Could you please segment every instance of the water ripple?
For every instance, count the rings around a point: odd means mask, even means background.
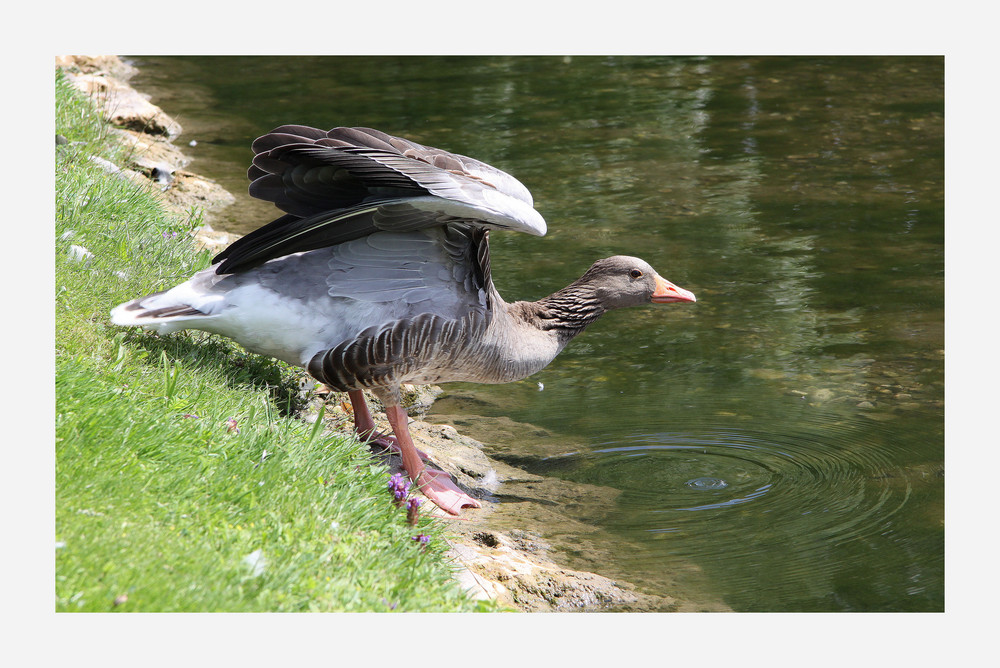
[[[905,505],[910,490],[907,482],[888,484],[879,474],[892,466],[886,452],[859,443],[850,430],[833,423],[823,426],[822,434],[814,431],[766,435],[743,430],[722,429],[700,434],[669,432],[630,435],[627,442],[612,439],[598,444],[587,457],[602,473],[604,483],[624,490],[621,502],[631,509],[621,514],[632,530],[650,533],[711,532],[716,540],[703,542],[708,550],[724,535],[731,539],[730,551],[749,544],[740,533],[746,522],[733,522],[732,512],[767,522],[768,534],[783,535],[782,527],[799,527],[792,534],[828,545],[848,541],[870,534]]]

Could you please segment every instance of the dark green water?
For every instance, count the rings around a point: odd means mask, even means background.
[[[698,304],[617,311],[595,324],[548,368],[525,382],[493,387],[453,385],[434,410],[497,417],[537,425],[555,436],[493,434],[505,458],[532,472],[621,490],[612,507],[573,507],[574,516],[620,537],[623,547],[603,570],[664,594],[673,569],[694,564],[706,593],[746,611],[938,611],[944,608],[944,122],[942,58],[142,58],[134,84],[182,123],[193,170],[215,178],[237,195],[245,193],[250,140],[279,124],[366,125],[485,160],[513,174],[530,188],[551,232],[542,239],[510,234],[492,236],[494,278],[507,300],[540,297],[568,284],[598,257],[615,254],[641,255],[665,277],[697,293]],[[240,202],[225,225],[243,232],[271,220],[273,208]]]

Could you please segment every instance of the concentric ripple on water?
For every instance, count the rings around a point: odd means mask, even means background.
[[[856,430],[831,424],[812,432],[774,434],[722,429],[700,434],[673,432],[633,434],[626,440],[610,440],[596,444],[580,463],[587,481],[623,490],[609,525],[642,547],[628,556],[630,569],[652,572],[669,567],[677,557],[712,573],[726,594],[730,589],[745,592],[769,587],[772,602],[786,588],[793,599],[812,589],[812,601],[819,600],[837,588],[833,581],[850,575],[854,551],[875,540],[892,540],[892,518],[908,501],[912,487],[905,476],[892,475],[892,454],[882,442],[858,442]],[[789,599],[787,609],[796,609],[798,602]],[[779,601],[773,609],[784,609]]]
[[[808,515],[822,516],[815,529],[833,541],[850,540],[865,533],[872,523],[888,518],[905,499],[905,495],[893,494],[884,486],[872,483],[889,463],[875,451],[840,449],[827,433],[822,443],[806,434],[766,438],[742,431],[717,431],[710,434],[695,435],[671,433],[637,435],[629,445],[607,444],[594,450],[592,455],[601,460],[600,466],[615,469],[641,468],[642,490],[630,489],[629,502],[646,507],[644,530],[655,533],[682,530],[693,513],[753,507],[754,512],[786,519]]]

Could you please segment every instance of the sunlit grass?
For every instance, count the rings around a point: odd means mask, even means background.
[[[169,286],[209,263],[209,254],[194,252],[190,233],[198,218],[167,215],[152,192],[109,169],[92,155],[119,165],[122,157],[88,100],[79,97],[56,79],[56,131],[70,142],[56,147],[55,309],[56,313],[56,610],[195,611],[393,610],[458,611],[476,609],[451,578],[440,525],[424,520],[412,528],[387,493],[388,474],[354,438],[332,437],[291,416],[297,400],[298,372],[278,362],[249,354],[227,340],[199,333],[162,336],[111,326],[107,314],[116,304]],[[425,549],[412,538],[420,532],[432,536]]]

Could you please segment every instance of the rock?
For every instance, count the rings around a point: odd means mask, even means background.
[[[160,165],[153,167],[150,177],[157,183],[164,187],[164,188],[170,185],[174,178],[170,170]]]
[[[443,391],[440,387],[432,385],[416,385],[404,384],[401,389],[403,405],[411,416],[415,414],[421,415],[425,413],[440,395]]]
[[[165,204],[178,213],[186,214],[196,208],[208,213],[236,203],[235,197],[212,180],[184,170],[191,160],[170,142],[182,132],[181,126],[142,95],[127,85],[126,81],[137,70],[114,56],[58,56],[55,61],[70,83],[95,100],[111,124],[119,126],[112,131],[128,149],[130,169],[121,169],[110,163],[104,167],[134,181],[147,184],[163,193]],[[211,231],[198,239],[203,245],[211,247]],[[226,244],[239,237],[226,235]]]
[[[126,81],[136,74],[138,70],[131,65],[121,60],[118,56],[110,55],[65,55],[56,57],[56,67],[70,72],[91,74],[102,73],[122,81]]]
[[[450,474],[457,482],[473,491],[478,498],[490,498],[498,475],[496,465],[483,452],[483,447],[481,443],[458,433],[454,428],[446,425],[434,425],[413,419],[410,424],[410,430],[419,448],[426,452],[437,466]]]
[[[235,197],[215,182],[211,180],[181,169],[173,174],[174,180],[167,189],[163,191],[166,202],[177,210],[185,212],[194,207],[207,211],[215,210],[229,205],[235,202]]]
[[[191,161],[174,144],[159,137],[138,131],[118,128],[113,133],[119,140],[129,148],[132,164],[148,171],[158,167],[174,172],[187,166]]]
[[[763,380],[779,380],[784,379],[786,375],[785,372],[779,369],[774,369],[757,368],[746,371],[751,377]]]
[[[834,398],[835,394],[832,390],[826,388],[822,388],[814,391],[810,394],[810,398],[813,402],[822,403],[829,401]]]
[[[96,156],[90,156],[89,158],[90,162],[94,163],[107,173],[112,174],[117,174],[121,172],[121,169],[116,165],[106,159]]]
[[[107,120],[113,125],[150,134],[163,135],[170,138],[178,136],[182,130],[181,126],[158,107],[149,102],[148,98],[116,79],[103,72],[88,74],[83,73],[77,74],[67,71],[66,78],[76,88],[93,99],[98,105]]]
[[[545,546],[537,537],[522,533],[519,539],[494,531],[482,531],[473,535],[472,540],[453,544],[449,554],[464,566],[458,578],[475,598],[492,598],[503,604],[532,612],[601,611],[670,611],[678,609],[676,599],[640,593],[632,586],[592,573],[563,568],[551,559]]]
[[[89,266],[94,254],[82,246],[76,245],[71,245],[68,252],[70,258],[78,262],[82,262],[85,266]]]
[[[239,235],[214,230],[210,225],[205,224],[196,231],[194,239],[197,247],[208,249],[214,253],[218,252],[222,250],[234,241],[239,238]]]

